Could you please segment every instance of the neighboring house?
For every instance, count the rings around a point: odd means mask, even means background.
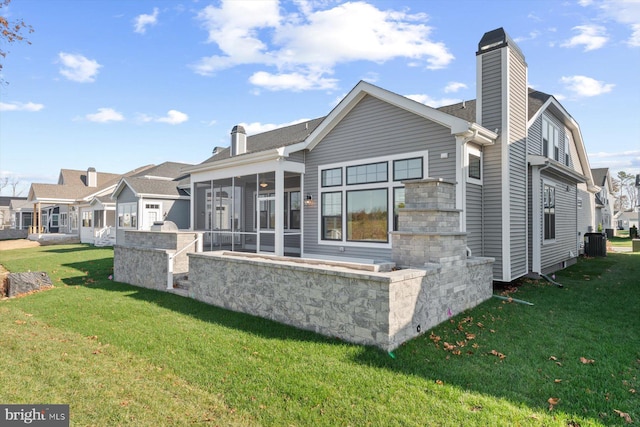
[[[596,186],[600,187],[600,191],[595,194],[595,204],[594,217],[595,227],[592,231],[596,231],[600,226],[602,231],[615,228],[614,219],[614,209],[615,197],[613,187],[613,182],[608,168],[598,168],[596,169],[592,169],[592,175]]]
[[[11,206],[14,201],[17,202],[26,200],[26,197],[18,197],[0,196],[0,230],[5,229],[11,228],[15,228],[15,220]]]
[[[615,216],[616,228],[619,230],[624,230],[629,231],[630,228],[634,226],[637,228],[640,228],[638,215],[638,209],[629,209],[629,210],[617,212]]]
[[[391,235],[397,228],[397,211],[404,208],[404,180],[437,178],[456,183],[455,207],[461,212],[459,230],[468,233],[468,250],[475,256],[494,257],[493,280],[509,282],[525,275],[551,272],[575,262],[582,239],[577,219],[579,184],[588,195],[599,190],[594,185],[580,129],[576,121],[553,96],[527,88],[527,66],[522,52],[502,28],[484,34],[477,51],[477,99],[436,109],[365,82],[359,82],[327,116],[248,137],[241,125],[233,128],[230,148],[218,150],[202,163],[187,169],[191,178],[191,229],[205,232],[205,248],[372,262],[391,259]]]
[[[14,198],[10,203],[10,212],[12,216],[11,224],[11,228],[22,230],[28,230],[32,223],[33,209],[33,205],[25,198]]]
[[[117,215],[116,228],[116,243],[121,244],[124,240],[124,230],[150,230],[155,221],[172,221],[180,229],[188,229],[190,222],[189,214],[190,200],[189,194],[190,186],[189,175],[184,173],[184,169],[193,165],[182,163],[166,162],[134,175],[121,178],[111,196],[111,201],[115,203]]]
[[[101,245],[113,244],[115,240],[115,204],[109,197],[115,188],[119,180],[123,175],[118,174],[98,172],[93,168],[89,168],[85,171],[66,169],[61,170],[57,184],[51,184],[33,183],[29,191],[28,201],[33,207],[34,214],[30,230],[31,234],[54,233],[79,236],[80,242]],[[131,175],[138,173],[151,166],[146,166],[124,174],[124,176]]]

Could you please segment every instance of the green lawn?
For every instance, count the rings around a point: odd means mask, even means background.
[[[563,289],[544,282],[524,281],[506,291],[509,296],[534,303],[530,306],[494,298],[415,339],[390,354],[374,348],[353,345],[250,316],[230,312],[174,295],[130,286],[110,281],[113,251],[76,244],[0,252],[0,263],[12,272],[45,270],[53,277],[54,289],[0,302],[0,353],[4,362],[0,374],[0,403],[69,403],[73,426],[215,425],[324,426],[526,425],[571,426],[639,424],[640,416],[640,254],[610,254],[605,258],[582,259],[577,265],[555,274]]]

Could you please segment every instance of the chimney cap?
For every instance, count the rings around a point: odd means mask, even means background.
[[[486,32],[481,39],[478,45],[478,50],[476,55],[480,55],[506,46],[510,46],[514,49],[524,58],[524,56],[517,45],[505,31],[502,26],[494,30]]]
[[[233,127],[231,133],[241,133],[246,134],[246,132],[243,126],[239,125],[237,125]]]
[[[93,167],[89,167],[88,170],[88,172],[96,172],[96,169]]]

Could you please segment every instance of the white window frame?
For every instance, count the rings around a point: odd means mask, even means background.
[[[52,213],[51,216],[50,221],[51,219],[51,227],[54,228],[59,228],[59,214],[57,213]]]
[[[65,212],[59,214],[59,227],[68,227],[68,214]]]
[[[325,246],[354,247],[364,247],[391,248],[391,238],[387,242],[371,241],[348,241],[346,232],[347,222],[347,192],[357,190],[387,189],[387,231],[392,233],[394,223],[393,219],[394,213],[394,188],[401,187],[401,181],[394,181],[394,160],[405,160],[422,157],[423,179],[428,177],[428,150],[423,150],[380,157],[359,159],[355,161],[342,162],[319,165],[317,170],[318,178],[317,190],[318,198],[317,221],[317,244]],[[343,228],[340,239],[334,240],[322,240],[322,193],[341,192],[342,206],[342,224]],[[387,181],[358,184],[347,184],[346,173],[347,167],[371,164],[388,162],[387,171]],[[321,178],[323,170],[342,168],[342,184],[338,186],[322,187]]]
[[[546,146],[547,152],[546,157],[558,161],[560,152],[559,147],[559,128],[549,119],[543,116],[542,121],[542,133],[543,155]],[[556,148],[557,150],[557,157],[556,154]]]
[[[125,203],[118,203],[116,221],[117,227],[120,229],[134,229],[132,230],[138,229],[140,219],[138,213],[137,215],[138,203],[136,202],[127,202]],[[135,213],[136,219],[136,226],[128,226],[120,225],[120,217],[125,215],[125,214],[129,213],[130,217],[129,223],[131,224],[132,222],[133,213]],[[125,212],[125,208],[133,206],[133,210],[128,209],[128,212]],[[124,225],[124,218],[123,223]]]
[[[465,162],[464,167],[467,182],[479,185],[483,185],[483,177],[484,173],[483,168],[483,153],[480,147],[475,146],[471,145],[467,145],[467,152],[465,158]],[[470,156],[472,155],[480,158],[480,178],[471,177],[470,174],[469,163],[470,165]]]
[[[543,244],[555,243],[557,234],[557,199],[556,195],[557,191],[557,187],[555,182],[543,180],[542,191],[542,236]],[[552,238],[546,238],[545,233],[545,206],[544,195],[545,187],[549,187],[553,189],[554,193],[553,212],[554,222],[554,226],[553,228],[554,232]]]

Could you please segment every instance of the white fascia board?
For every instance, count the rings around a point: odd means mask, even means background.
[[[199,172],[205,172],[213,170],[219,170],[232,168],[249,164],[253,164],[269,160],[276,160],[282,156],[283,150],[282,148],[267,150],[254,153],[249,153],[228,158],[223,160],[197,165],[191,168],[185,169],[185,173],[188,173],[192,175]]]
[[[173,196],[169,195],[151,194],[141,193],[137,196],[146,199],[155,199],[174,200],[190,200],[190,196]]]
[[[527,162],[532,166],[544,166],[558,174],[564,177],[575,181],[578,183],[587,183],[587,177],[581,174],[559,162],[542,156],[529,154],[527,156]]]
[[[27,201],[30,203],[35,203],[58,204],[72,204],[76,203],[76,199],[64,199],[48,198],[44,197],[46,198],[37,198],[30,200]]]
[[[566,126],[571,130],[574,135],[574,144],[575,144],[578,156],[585,172],[584,174],[589,191],[593,192],[597,192],[593,178],[580,127],[576,121],[556,99],[552,95],[541,107],[527,123],[527,128],[530,128],[533,123],[551,106],[557,108],[562,113]]]
[[[122,178],[119,182],[114,190],[110,196],[112,200],[116,200],[118,196],[125,187],[129,187],[135,194],[135,191],[131,186],[126,180],[126,178]]]

